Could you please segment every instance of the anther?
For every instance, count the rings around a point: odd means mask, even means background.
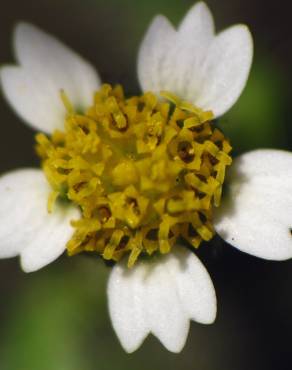
[[[185,163],[189,163],[192,162],[195,156],[193,147],[192,146],[188,141],[183,141],[178,144],[178,152],[179,156]]]
[[[135,198],[129,197],[126,200],[126,202],[133,211],[135,214],[139,216],[140,214],[140,212],[137,200]]]
[[[111,216],[111,212],[109,208],[105,206],[103,206],[98,209],[98,215],[101,222],[103,223],[107,222],[107,221]]]

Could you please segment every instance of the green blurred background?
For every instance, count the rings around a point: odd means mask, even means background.
[[[180,355],[169,354],[154,338],[148,338],[142,348],[130,356],[124,353],[111,327],[106,304],[106,282],[109,269],[100,262],[84,256],[62,259],[38,272],[26,275],[21,271],[17,260],[0,260],[0,370],[109,370],[114,369],[137,370],[151,369],[240,370],[259,370],[292,369],[291,343],[292,339],[292,261],[278,263],[265,261],[242,254],[216,238],[212,245],[202,247],[198,253],[212,276],[218,297],[218,318],[213,326],[203,326],[193,322],[186,347]],[[136,74],[136,57],[139,43],[152,17],[158,13],[164,14],[176,24],[194,2],[190,0],[28,0],[24,1],[10,0],[1,4],[0,23],[0,63],[9,63],[13,61],[11,46],[11,32],[14,24],[20,20],[30,21],[57,36],[93,63],[98,69],[104,82],[123,84],[129,94],[139,92]],[[291,1],[247,0],[209,0],[209,5],[214,14],[218,30],[235,23],[245,23],[250,26],[255,40],[255,60],[247,88],[237,104],[220,122],[227,136],[231,138],[236,154],[258,147],[292,149],[291,89],[292,67]],[[33,131],[23,125],[1,98],[0,171],[4,172],[13,168],[38,165],[33,148]]]

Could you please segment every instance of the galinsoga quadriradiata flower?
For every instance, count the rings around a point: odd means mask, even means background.
[[[138,76],[143,94],[126,98],[122,87],[103,84],[92,66],[57,40],[30,24],[19,23],[14,32],[14,49],[17,65],[1,67],[1,84],[6,99],[23,120],[39,132],[36,136],[36,149],[42,169],[21,169],[4,174],[0,180],[0,257],[7,258],[19,255],[23,270],[29,272],[37,270],[52,262],[66,250],[69,256],[84,252],[116,262],[111,271],[108,284],[109,310],[113,326],[125,350],[131,352],[137,349],[149,333],[155,335],[169,351],[178,352],[184,347],[191,319],[206,324],[212,323],[216,315],[216,296],[210,277],[195,253],[202,241],[210,241],[216,232],[229,243],[240,250],[263,258],[279,260],[292,257],[292,248],[288,215],[292,210],[291,179],[286,170],[292,167],[292,154],[273,150],[260,150],[247,153],[232,161],[230,143],[214,122],[236,102],[246,84],[252,60],[253,50],[252,38],[246,25],[235,25],[215,36],[213,17],[206,5],[200,2],[191,9],[176,30],[164,16],[157,16],[152,23],[140,47],[138,58]],[[227,183],[229,197],[221,199],[225,173],[230,166]]]

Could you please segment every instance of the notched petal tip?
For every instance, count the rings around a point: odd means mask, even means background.
[[[215,117],[219,117],[226,113],[236,102],[239,98],[246,85],[249,75],[253,58],[253,42],[251,34],[248,27],[242,24],[238,24],[221,31],[216,37],[210,47],[204,68],[204,73],[205,77],[197,104],[205,109],[210,109],[214,112]]]
[[[139,340],[135,340],[135,342],[132,342],[132,340],[128,338],[126,339],[120,337],[122,336],[118,336],[118,339],[120,344],[126,353],[131,354],[135,352],[141,347],[145,340],[148,335],[148,333],[144,338]]]
[[[214,293],[214,298],[212,299],[216,302],[214,304],[212,303],[209,308],[209,317],[207,318],[204,319],[206,320],[199,322],[202,324],[208,325],[212,325],[216,320],[217,316],[217,303],[216,293],[215,295]],[[215,293],[215,291],[213,292]]]
[[[127,270],[125,262],[118,263],[114,268],[111,274],[108,285],[109,311],[113,326],[122,345],[127,352],[131,353],[140,347],[147,335],[151,333],[158,338],[165,347],[171,352],[178,353],[182,350],[185,344],[189,330],[190,320],[209,324],[214,321],[216,314],[216,297],[213,285],[209,275],[203,265],[196,256],[182,247],[177,247],[171,254],[146,262],[138,261],[131,271]]]
[[[247,63],[248,71],[249,72],[250,70],[254,54],[254,43],[252,34],[250,29],[247,24],[240,23],[235,25],[234,25],[220,32],[217,36],[219,36],[224,33],[226,32],[230,32],[237,33],[237,37],[236,35],[234,43],[236,43],[236,37],[238,42],[242,45],[243,49],[242,50],[243,58],[246,58],[251,63]]]
[[[120,263],[116,264],[111,272],[108,282],[107,291],[109,308],[109,312],[113,327],[123,348],[129,353],[136,351],[142,344],[149,332],[144,316],[143,299],[142,295],[144,290],[140,288],[143,271],[143,265],[138,269],[136,265],[132,270],[128,270],[126,261],[121,261]]]
[[[186,319],[184,327],[183,327],[178,335],[175,336],[177,337],[171,340],[163,338],[158,338],[160,341],[168,351],[177,354],[181,353],[185,346],[188,338],[188,334],[190,329],[190,320]]]
[[[212,110],[217,118],[222,115],[233,106],[241,94],[246,84],[250,70],[253,56],[253,43],[250,31],[247,26],[239,24],[231,27],[216,36],[214,22],[212,14],[204,1],[194,5],[185,16],[177,30],[166,31],[166,28],[163,33],[154,32],[156,28],[161,31],[163,27],[158,28],[155,22],[155,27],[150,27],[140,48],[138,63],[138,75],[141,86],[144,91],[152,90],[155,94],[162,90],[167,90],[205,110]]]
[[[40,30],[39,28],[31,23],[24,21],[20,21],[16,23],[13,29],[13,33],[12,35],[14,43],[22,34],[26,34],[30,32],[39,32]]]
[[[177,248],[176,255],[183,264],[181,269],[177,276],[177,285],[180,293],[181,301],[189,318],[202,324],[211,324],[215,321],[217,312],[217,301],[216,294],[212,280],[207,270],[195,254],[188,251],[181,247]]]
[[[138,54],[137,63],[137,70],[139,82],[143,91],[152,91],[157,93],[161,90],[159,81],[161,77],[159,74],[160,71],[159,66],[159,61],[163,61],[165,53],[167,48],[171,47],[172,41],[175,34],[175,30],[173,26],[165,16],[161,15],[157,15],[152,21],[149,26],[141,43]]]
[[[178,30],[180,32],[189,31],[187,30],[195,26],[199,19],[200,19],[201,22],[205,22],[206,24],[211,23],[211,27],[213,28],[213,32],[215,32],[215,26],[213,17],[212,13],[210,9],[206,3],[202,1],[195,3],[187,12],[179,25]]]

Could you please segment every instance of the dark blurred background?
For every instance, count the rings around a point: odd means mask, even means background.
[[[17,260],[0,260],[0,370],[80,370],[143,369],[247,370],[292,370],[292,261],[270,262],[246,255],[216,239],[212,244],[203,246],[198,253],[212,277],[218,295],[218,316],[215,324],[207,327],[193,322],[186,347],[179,356],[169,353],[153,338],[148,338],[142,348],[132,355],[125,355],[111,327],[106,304],[106,282],[108,270],[101,262],[85,257],[64,258],[36,273],[26,274],[21,271]],[[152,17],[158,13],[163,13],[176,24],[194,2],[190,0],[31,0],[23,1],[11,0],[1,3],[0,24],[0,63],[12,63],[11,33],[16,21],[23,20],[32,22],[58,37],[94,64],[105,82],[122,83],[128,93],[137,93],[139,89],[136,74],[136,57],[139,43]],[[292,108],[291,104],[292,54],[291,1],[249,0],[209,0],[208,4],[214,13],[218,31],[235,23],[247,23],[251,29],[255,43],[255,58],[247,88],[235,107],[221,119],[221,124],[227,136],[231,138],[236,154],[259,147],[271,147],[292,150]],[[33,149],[34,133],[20,121],[0,96],[1,135],[0,140],[0,172],[38,164]]]

